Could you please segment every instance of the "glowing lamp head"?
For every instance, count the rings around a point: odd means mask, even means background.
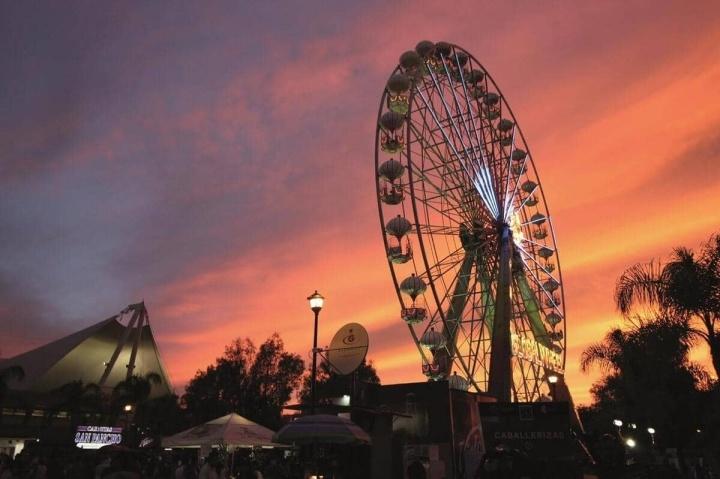
[[[547,379],[550,384],[555,384],[559,381],[559,377],[557,375],[553,374],[550,374]]]
[[[127,412],[131,412],[133,408],[131,404],[126,404],[124,407],[124,411]]]
[[[622,427],[623,423],[622,421],[618,419],[614,419],[613,421],[613,425],[615,425],[617,427]]]
[[[316,291],[307,298],[310,304],[311,310],[315,312],[319,312],[322,308],[324,304],[324,300],[325,298]]]
[[[654,435],[656,431],[655,430],[653,427],[648,427],[647,430],[648,433],[652,435],[653,433]]]
[[[627,438],[625,442],[625,443],[629,448],[633,448],[636,447],[636,441],[632,438]]]

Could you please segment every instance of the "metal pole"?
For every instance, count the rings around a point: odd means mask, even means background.
[[[312,361],[311,388],[311,414],[314,415],[316,406],[316,384],[317,362],[317,346],[318,324],[318,319],[320,310],[319,309],[314,309],[315,316],[314,321],[314,336],[313,340]]]

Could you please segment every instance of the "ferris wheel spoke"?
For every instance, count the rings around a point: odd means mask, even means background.
[[[445,181],[447,175],[443,175],[442,171],[443,169],[448,170],[446,165],[433,163],[430,156],[426,156],[432,163],[432,168],[427,168],[423,167],[414,169],[419,174],[421,178],[425,178],[437,193],[440,196],[447,199],[452,199],[458,205],[462,204],[461,199],[455,196],[454,195],[454,189],[444,188],[436,184],[436,182],[431,180],[431,172],[437,171],[440,176],[438,179],[441,186]],[[456,177],[455,186],[459,186],[464,183],[458,178]],[[415,130],[415,134],[419,136],[413,125],[411,125],[411,129]],[[438,158],[442,158],[437,151]],[[457,173],[450,170],[450,174]]]
[[[449,165],[453,164],[446,161],[447,155],[442,154],[439,150],[439,145],[443,145],[447,147],[447,143],[444,138],[434,142],[425,141],[423,135],[421,135],[418,126],[411,120],[410,127],[411,131],[415,134],[425,151],[431,153],[425,157],[434,165],[430,169],[438,171],[444,180],[448,175],[442,172],[447,172],[450,178],[454,178],[454,188],[466,188],[466,185],[472,184],[472,180],[467,175],[467,171],[463,169],[452,169]],[[462,199],[452,196],[458,204],[462,204]],[[481,211],[486,211],[484,206]],[[488,210],[489,215],[493,214]],[[466,177],[468,181],[464,181]],[[428,119],[424,118],[425,122]]]
[[[485,182],[485,175],[479,174],[470,170],[467,165],[462,161],[462,157],[451,140],[440,121],[434,110],[421,90],[416,88],[417,92],[440,130],[448,145],[459,160],[472,180],[474,185],[478,190],[486,205],[496,218],[497,216],[497,208],[494,202],[494,197],[491,184]],[[446,106],[444,100],[441,96],[442,103]]]
[[[513,125],[512,130],[510,151],[507,158],[508,158],[505,190],[503,200],[503,213],[505,221],[509,221],[509,216],[512,212],[511,211],[512,202],[509,196],[509,188],[512,174],[512,156],[515,149],[515,139],[516,125]],[[523,172],[522,168],[521,168],[516,180],[516,186]]]
[[[519,190],[520,179],[522,175],[518,175],[513,188],[509,199],[507,204],[512,204],[516,195]],[[540,185],[536,185],[530,193],[529,191],[525,199],[516,210],[522,209],[538,188]],[[519,171],[525,171],[526,166],[529,156],[528,154],[523,160],[522,165]]]
[[[431,281],[434,281],[446,274],[463,261],[466,255],[462,246],[456,250],[449,253],[442,258],[436,261],[422,275],[426,277]]]
[[[469,222],[469,220],[463,216],[464,211],[458,210],[456,206],[450,207],[436,200],[428,200],[424,197],[420,198],[416,196],[417,200],[442,218],[446,219],[450,222],[460,224],[464,224]],[[426,213],[426,217],[429,218],[429,214]]]
[[[471,119],[474,127],[473,113],[466,96],[465,98],[467,102],[468,109],[464,110],[460,105],[457,95],[456,89],[453,87],[454,81],[445,61],[445,57],[440,55],[449,85],[449,89],[452,93],[455,105],[456,116],[461,118],[461,123],[465,130],[470,148],[466,147],[463,141],[462,144],[465,151],[472,152],[474,159],[477,164],[477,170],[483,171],[487,172],[487,164],[483,150],[476,130],[473,128],[477,141],[477,145],[473,145],[473,135],[468,127]],[[456,56],[456,64],[461,76],[462,74],[462,68],[457,60],[457,53]],[[478,151],[481,156],[479,161],[477,155]],[[448,116],[452,116],[448,110]]]
[[[475,115],[469,99],[470,96],[468,91],[463,69],[460,64],[457,53],[455,51],[455,64],[460,75],[461,92],[467,107],[468,124],[472,124],[472,128],[477,144],[477,150],[480,153],[483,164],[485,165],[484,170],[488,177],[488,182],[493,183],[489,176],[489,171],[491,164],[489,156],[494,156],[494,148],[491,147],[495,142],[492,133],[494,131],[491,124],[488,124],[487,128],[482,127],[483,122],[481,113],[482,109],[478,106],[478,115],[481,127],[480,130],[475,122]],[[445,69],[450,84],[455,83],[446,66]],[[462,110],[458,103],[457,96],[453,88],[453,94],[458,110]],[[499,171],[493,167],[493,171],[497,173],[499,179],[502,175],[502,167]],[[495,192],[499,193],[500,189],[500,182],[498,181],[495,188]],[[490,134],[490,141],[485,141],[486,129]],[[500,205],[500,197],[496,195],[497,205]],[[482,135],[483,139],[481,140],[478,130],[483,131]],[[468,131],[468,136],[472,137]]]

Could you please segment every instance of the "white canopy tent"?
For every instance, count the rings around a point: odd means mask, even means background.
[[[0,360],[0,367],[19,366],[25,371],[23,380],[13,379],[7,382],[10,389],[50,392],[72,381],[81,381],[85,384],[96,384],[109,392],[119,383],[134,374],[141,376],[154,372],[160,376],[162,382],[152,386],[151,397],[156,397],[171,393],[173,389],[168,375],[165,369],[150,325],[148,312],[143,302],[127,306],[121,313],[75,333],[11,358]],[[121,322],[129,317],[126,323]]]
[[[272,441],[274,431],[251,421],[237,414],[232,413],[181,432],[172,436],[163,438],[162,445],[166,448],[199,448],[207,450],[213,447],[222,445],[230,448],[253,447],[287,447]]]

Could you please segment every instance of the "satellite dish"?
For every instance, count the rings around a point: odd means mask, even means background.
[[[348,375],[355,371],[360,365],[366,356],[369,344],[369,338],[367,332],[363,326],[357,323],[348,323],[340,328],[335,334],[327,350],[327,359],[332,369],[337,373],[343,375]]]

